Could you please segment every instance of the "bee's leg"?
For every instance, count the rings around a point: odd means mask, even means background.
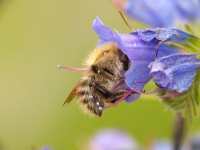
[[[106,103],[105,107],[112,107],[117,105],[123,101],[128,97],[132,95],[133,94],[137,94],[135,93],[140,94],[144,92],[142,90],[142,92],[135,90],[137,91],[130,89],[122,91],[121,91],[114,93],[112,98],[114,98],[109,101],[111,102]]]
[[[115,98],[115,102],[106,102],[105,104],[105,108],[113,107],[116,106],[123,101],[125,100],[121,97],[117,100]]]
[[[105,88],[106,87],[99,85],[101,84],[95,83],[95,91],[101,95],[106,99],[108,99],[113,96],[113,93]]]
[[[105,107],[112,107],[117,105],[123,101],[124,101],[124,99],[133,94],[133,91],[131,90],[122,90],[124,91],[119,91],[115,93],[114,92],[112,96],[109,100],[105,105]]]
[[[120,99],[122,99],[123,96],[126,91],[127,90],[121,90],[116,92],[112,92],[108,90],[104,87],[100,85],[97,83],[95,83],[95,89],[97,93],[98,93],[105,98],[106,102],[106,103],[111,104],[113,104]]]
[[[117,84],[112,88],[112,91],[116,90],[121,87],[124,83],[124,79],[121,79],[117,82],[119,83],[115,83]]]
[[[106,99],[106,103],[105,107],[110,106],[116,105],[118,104],[129,96],[135,93],[141,94],[142,92],[135,90],[130,89],[124,90],[117,90],[117,92],[112,92],[108,90],[104,87],[100,85],[97,83],[95,83],[95,88],[96,92],[97,92],[101,95]]]
[[[131,89],[127,89],[125,90],[121,90],[115,93],[113,93],[111,102],[114,103],[118,101],[120,99],[124,99],[128,97],[133,94],[144,94],[145,92],[146,91],[141,91],[134,89],[136,90]]]
[[[113,93],[112,98],[111,96],[109,102],[112,103],[116,103],[118,100],[123,98],[126,92],[126,90],[123,90],[119,91],[115,93]]]

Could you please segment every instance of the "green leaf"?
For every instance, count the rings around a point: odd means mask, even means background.
[[[182,42],[173,42],[169,41],[171,42],[166,42],[166,44],[172,47],[177,48],[184,51],[185,52],[193,53],[197,53],[197,55],[200,51],[200,38],[191,35],[186,41]]]
[[[199,95],[200,89],[200,71],[198,71],[192,85],[188,91],[183,93],[174,95],[174,91],[167,91],[163,89],[160,89],[159,96],[162,100],[168,107],[169,108],[173,110],[178,112],[182,112],[186,117],[193,118],[193,116],[197,116],[198,115],[198,111],[200,102],[200,93]]]

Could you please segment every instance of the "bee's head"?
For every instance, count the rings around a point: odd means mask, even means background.
[[[108,57],[113,57],[117,55],[118,55],[118,49],[115,43],[109,43],[104,45],[103,45],[93,50],[91,54],[89,56],[86,62],[86,65],[90,66],[102,60],[103,59],[110,58]]]
[[[110,43],[103,45],[93,50],[93,51],[89,56],[86,62],[86,64],[90,69],[94,70],[94,68],[93,68],[95,64],[99,64],[101,67],[101,64],[105,64],[106,62],[112,64],[118,64],[117,66],[119,67],[121,65],[123,70],[126,71],[127,71],[130,65],[130,62],[127,56],[119,49],[115,43]],[[106,65],[109,66],[109,65],[110,64]],[[113,67],[115,67],[114,65]]]

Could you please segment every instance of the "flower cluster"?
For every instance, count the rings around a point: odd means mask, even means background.
[[[155,91],[160,97],[174,109],[180,111],[185,111],[187,107],[187,111],[192,111],[192,107],[195,113],[195,108],[198,103],[199,87],[199,77],[198,71],[200,67],[200,60],[196,55],[195,51],[198,51],[199,39],[196,37],[181,30],[173,28],[156,28],[137,30],[130,33],[121,33],[113,31],[112,29],[104,25],[100,18],[98,16],[93,22],[93,28],[96,33],[100,39],[98,45],[99,46],[109,43],[115,43],[122,52],[127,55],[131,63],[131,64],[128,70],[125,74],[125,81],[128,87],[135,91],[143,91],[146,84],[152,79],[157,87]],[[126,98],[127,101],[132,101],[139,98],[140,94],[135,92],[133,95]],[[192,54],[191,51],[194,51]]]

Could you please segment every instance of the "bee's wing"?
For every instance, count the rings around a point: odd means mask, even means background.
[[[76,96],[77,88],[79,84],[77,84],[72,90],[66,98],[63,104],[64,106],[66,103],[70,103]]]

